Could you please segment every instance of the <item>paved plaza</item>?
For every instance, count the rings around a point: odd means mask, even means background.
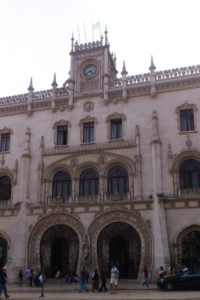
[[[71,285],[60,283],[55,284],[50,283],[45,285],[44,292],[44,299],[48,300],[52,299],[59,300],[59,299],[74,300],[88,299],[89,300],[110,300],[114,299],[121,300],[157,300],[184,300],[200,300],[200,291],[171,291],[173,292],[158,291],[154,283],[148,288],[143,288],[141,284],[135,283],[122,282],[119,287],[119,289],[116,294],[110,294],[110,291],[106,292],[99,293],[95,292],[91,292],[91,288],[88,293],[84,292],[79,294],[78,291],[79,285]],[[41,288],[35,288],[24,287],[20,288],[16,285],[8,285],[8,291],[11,299],[32,300],[41,299]],[[5,295],[1,295],[1,299],[3,299]]]

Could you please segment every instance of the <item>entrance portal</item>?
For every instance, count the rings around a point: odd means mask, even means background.
[[[141,251],[141,243],[139,235],[135,229],[129,225],[125,223],[120,222],[116,222],[109,225],[104,228],[100,234],[98,239],[97,248],[98,253],[99,265],[100,270],[106,270],[108,273],[113,263],[119,268],[120,274],[120,278],[137,278],[140,263]]]
[[[200,266],[200,231],[192,231],[186,234],[185,234],[182,240],[182,264],[187,266],[190,267],[194,267],[199,268]]]
[[[65,225],[54,225],[47,230],[44,234],[41,240],[40,249],[40,253],[41,265],[48,278],[49,277],[54,277],[58,269],[61,273],[62,277],[66,276],[69,272],[75,272],[77,267],[78,259],[79,243],[77,235],[74,230],[69,227]]]

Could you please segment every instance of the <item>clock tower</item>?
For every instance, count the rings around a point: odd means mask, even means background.
[[[107,35],[107,29],[105,32],[104,41],[102,36],[100,41],[92,42],[79,45],[77,41],[74,44],[74,39],[72,36],[71,50],[70,54],[71,58],[70,71],[70,77],[64,84],[67,88],[69,96],[69,104],[72,108],[74,102],[82,98],[97,95],[101,95],[106,104],[108,101],[108,90],[113,84],[116,78],[117,73],[116,66],[116,60],[114,56],[110,52],[110,48]]]

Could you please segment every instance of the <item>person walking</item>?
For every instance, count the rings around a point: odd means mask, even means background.
[[[3,290],[4,291],[5,297],[5,298],[9,298],[10,297],[7,292],[7,274],[6,270],[7,271],[6,267],[3,267],[0,273],[0,296]]]
[[[95,269],[92,276],[92,291],[94,292],[96,289],[98,292],[99,288],[99,274],[97,269]]]
[[[101,271],[100,276],[101,284],[101,288],[100,286],[99,292],[103,292],[102,291],[104,287],[104,291],[107,292],[106,282],[107,280],[106,276],[106,272],[105,271]]]
[[[144,277],[143,286],[145,286],[149,288],[149,275],[147,266],[146,265],[144,266],[143,275]]]
[[[22,287],[23,285],[23,278],[24,276],[22,271],[20,268],[18,275],[18,281],[19,287]]]
[[[119,271],[115,265],[113,265],[111,269],[111,275],[110,282],[111,294],[113,293],[117,293],[116,292],[118,285]]]
[[[87,286],[88,280],[88,273],[85,267],[83,267],[80,272],[80,287],[79,292],[80,294],[83,290],[87,292],[88,292]]]
[[[32,287],[33,287],[33,282],[34,272],[32,268],[30,269],[29,280],[29,286]]]

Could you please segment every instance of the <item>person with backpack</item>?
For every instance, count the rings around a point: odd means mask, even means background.
[[[7,292],[7,275],[6,271],[7,271],[6,267],[3,267],[0,273],[0,296],[3,290],[4,291],[5,297],[5,298],[9,298],[10,297]]]

